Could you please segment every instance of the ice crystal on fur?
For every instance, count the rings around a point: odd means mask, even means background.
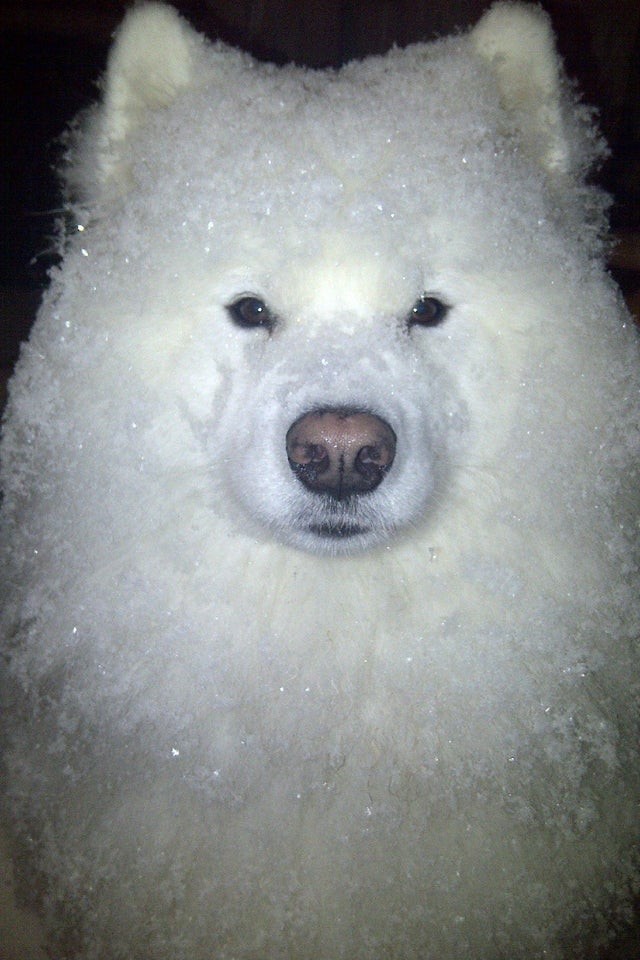
[[[7,802],[27,877],[35,878],[54,947],[63,956],[157,960],[461,960],[589,958],[624,915],[636,880],[638,555],[638,340],[600,258],[606,201],[585,179],[604,151],[590,114],[567,89],[546,18],[536,7],[499,3],[468,33],[324,72],[272,67],[200,37],[167,6],[136,6],[117,35],[99,102],[70,139],[66,187],[76,225],[12,382],[2,444],[3,694]],[[424,322],[413,322],[416,303],[444,305]],[[288,431],[303,422],[294,452]]]

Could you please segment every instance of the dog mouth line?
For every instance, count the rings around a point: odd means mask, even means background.
[[[314,524],[309,525],[309,530],[316,535],[321,537],[335,539],[343,539],[363,534],[368,532],[366,528],[357,524],[345,522],[324,522],[326,523]]]

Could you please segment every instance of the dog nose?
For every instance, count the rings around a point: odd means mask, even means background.
[[[396,448],[396,435],[387,422],[372,413],[340,408],[328,408],[308,412],[295,421],[287,432],[286,447],[290,467],[303,485],[314,493],[329,495],[338,500],[371,492],[377,488],[393,464]]]

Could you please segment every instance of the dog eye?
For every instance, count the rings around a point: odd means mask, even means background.
[[[262,299],[247,294],[239,298],[227,306],[227,310],[231,318],[236,325],[246,328],[257,327],[265,327],[271,330],[275,323],[275,318]]]
[[[427,326],[435,326],[442,322],[448,312],[448,307],[438,299],[425,294],[416,301],[411,310],[407,318],[407,322],[409,326],[414,325]]]

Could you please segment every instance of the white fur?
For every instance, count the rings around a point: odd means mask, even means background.
[[[134,9],[117,35],[101,105],[70,148],[69,180],[83,191],[74,210],[81,219],[14,376],[2,447],[5,671],[4,724],[11,815],[56,948],[86,958],[360,960],[533,960],[591,956],[625,911],[634,878],[638,774],[633,642],[638,633],[638,339],[600,263],[603,199],[582,177],[603,151],[585,110],[566,98],[547,20],[536,9],[501,3],[470,34],[349,65],[338,73],[278,70],[197,37],[170,9],[151,4]],[[396,460],[381,485],[354,507],[329,508],[299,482],[286,460],[286,430],[302,413],[327,406],[363,409],[387,420],[398,438]],[[264,300],[275,319],[272,330],[237,328],[226,307],[249,293]],[[449,304],[449,313],[437,328],[407,325],[413,304],[425,293]],[[329,516],[355,515],[364,532],[347,539],[318,537],[311,527]]]
[[[493,6],[473,32],[473,42],[477,51],[490,62],[495,72],[503,102],[518,116],[525,143],[531,151],[550,171],[565,172],[569,165],[570,144],[563,129],[562,106],[560,93],[561,81],[557,57],[547,18],[542,11],[511,4]]]

